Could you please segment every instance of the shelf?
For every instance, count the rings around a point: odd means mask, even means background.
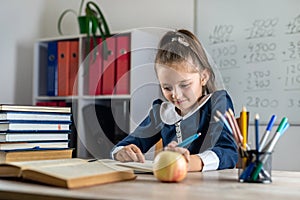
[[[45,101],[50,100],[48,101],[55,100],[71,100],[75,99],[76,100],[80,97],[76,96],[37,96],[36,98],[35,96],[35,100],[43,100]]]
[[[104,95],[90,96],[86,95],[81,98],[88,100],[95,99],[129,99],[132,97],[129,95]]]
[[[95,96],[85,95],[81,97],[77,96],[39,96],[35,97],[35,100],[40,100],[45,101],[50,100],[48,101],[55,100],[78,100],[80,98],[88,100],[97,99],[129,99],[132,97],[129,95],[99,95]]]

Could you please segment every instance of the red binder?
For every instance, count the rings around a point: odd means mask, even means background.
[[[130,41],[130,36],[131,35],[127,34],[125,35],[121,35],[116,38],[117,42],[116,43],[116,52],[117,56],[116,61],[116,79],[115,90],[115,94],[129,94],[130,92]]]
[[[67,96],[69,93],[69,87],[70,69],[70,60],[68,56],[70,55],[70,41],[59,41],[58,44],[58,96]]]
[[[69,95],[78,95],[78,80],[77,75],[78,71],[79,59],[79,49],[78,51],[79,46],[79,42],[75,40],[76,41],[70,41],[70,52],[69,56],[70,62],[70,68],[69,73],[70,71],[69,80]]]
[[[106,41],[109,53],[107,57],[107,59],[103,59],[103,65],[102,84],[102,94],[108,95],[112,95],[114,91],[115,77],[115,60],[116,56],[115,53],[115,37],[111,37],[104,40]],[[103,48],[103,42],[102,44],[102,50],[105,50],[105,48]],[[104,51],[103,54],[105,53]]]
[[[83,93],[84,95],[88,95],[89,93],[89,66],[90,64],[88,60],[90,58],[88,57],[90,49],[88,47],[87,49],[87,44],[89,44],[91,43],[87,41],[87,38],[83,38],[82,41],[82,45],[81,49],[82,55],[83,75]]]
[[[88,90],[89,91],[88,94],[91,95],[100,95],[101,93],[102,85],[101,76],[103,71],[102,62],[102,47],[101,42],[102,42],[101,38],[97,38],[96,41],[97,45],[95,48],[93,44],[93,39],[90,40],[90,45],[91,43],[90,50],[91,50],[87,58],[88,60],[89,58],[89,66],[88,85],[89,85]]]

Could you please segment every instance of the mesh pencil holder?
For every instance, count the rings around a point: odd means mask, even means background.
[[[248,150],[250,151],[245,151],[241,156],[241,164],[239,169],[238,178],[239,182],[254,183],[271,183],[272,181],[271,170],[272,172],[272,152],[258,152],[255,150]]]

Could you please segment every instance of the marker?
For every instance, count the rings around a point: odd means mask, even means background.
[[[268,137],[274,124],[276,119],[276,115],[272,115],[272,116],[267,126],[264,134],[260,142],[260,146],[259,151],[261,152],[264,147]]]
[[[281,121],[281,122],[278,127],[274,136],[272,139],[264,149],[263,151],[266,152],[272,152],[278,140],[286,130],[289,126],[289,123],[286,121],[288,120],[285,116]]]
[[[197,133],[187,138],[183,141],[176,146],[178,147],[184,147],[188,145],[198,138],[201,134],[202,133]]]
[[[255,164],[254,162],[251,162],[246,168],[240,176],[239,178],[241,181],[245,181],[249,179],[250,179],[252,171],[253,171]]]
[[[263,152],[267,153],[271,153],[273,150],[278,140],[283,134],[287,129],[289,127],[289,123],[286,121],[288,120],[285,116],[281,121],[278,127],[274,136],[267,146],[264,148]],[[263,164],[267,161],[268,157],[268,155],[266,154],[261,162],[259,162],[252,176],[252,180],[256,181],[261,170],[262,170]]]
[[[283,128],[282,130],[282,134],[285,132],[290,125],[288,122],[287,122]]]
[[[256,167],[251,177],[252,180],[255,181],[256,181],[261,170],[262,170],[263,164],[262,162],[259,162]]]

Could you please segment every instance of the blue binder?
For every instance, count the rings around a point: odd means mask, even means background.
[[[55,41],[48,43],[47,54],[47,95],[50,96],[57,96],[58,94],[58,88],[57,71],[57,62],[58,64],[57,55],[57,42]]]

